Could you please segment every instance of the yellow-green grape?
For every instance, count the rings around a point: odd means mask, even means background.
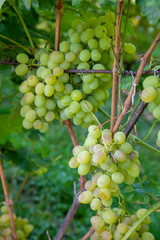
[[[92,159],[94,163],[102,163],[106,158],[106,153],[103,151],[100,151],[96,152],[94,155],[93,153]]]
[[[23,227],[24,232],[26,237],[28,237],[33,230],[34,228],[34,226],[30,224],[25,224]]]
[[[85,151],[80,152],[77,157],[77,159],[80,164],[85,164],[89,163],[91,159],[91,155],[88,151],[84,150]]]
[[[111,197],[111,191],[107,188],[103,188],[105,189],[100,189],[99,195],[102,201],[103,200],[107,200],[108,201]]]
[[[111,181],[110,177],[108,175],[104,175],[104,174],[100,176],[97,181],[97,184],[100,189],[103,189],[109,187],[109,186],[111,182]]]
[[[48,114],[45,115],[45,120],[48,122],[50,122],[54,120],[55,116],[54,112],[50,111],[46,113]]]
[[[78,198],[79,202],[85,204],[87,204],[91,202],[94,197],[91,191],[84,191],[81,193],[80,194]]]
[[[36,120],[33,124],[34,128],[36,129],[40,129],[44,126],[43,125],[42,121],[38,120]]]
[[[112,238],[112,234],[108,231],[104,231],[104,233],[103,231],[101,235],[102,239],[103,240],[111,240]]]
[[[156,107],[153,111],[153,115],[155,118],[160,119],[160,105]]]
[[[92,216],[90,220],[92,225],[95,230],[102,229],[100,228],[104,227],[105,223],[101,216]]]
[[[23,75],[27,74],[28,70],[29,70],[27,65],[25,64],[20,64],[16,67],[15,72],[18,76],[25,76]]]
[[[27,82],[29,86],[33,87],[37,85],[39,81],[38,77],[36,75],[32,75],[27,78]]]
[[[23,117],[25,117],[25,115],[27,112],[28,111],[32,109],[29,105],[26,105],[22,106],[22,107],[20,111],[20,115]]]
[[[119,162],[124,162],[126,159],[126,154],[120,150],[116,150],[114,153],[114,155],[115,159]]]
[[[2,213],[8,213],[8,207],[5,205],[0,208],[0,209]]]
[[[136,52],[136,48],[134,44],[130,43],[125,43],[124,50],[126,53],[130,54],[134,54]]]
[[[31,92],[29,92],[25,94],[22,99],[22,103],[29,105],[32,104],[35,98],[34,94]]]
[[[90,164],[80,164],[78,168],[78,171],[79,175],[86,175],[90,170]]]
[[[126,224],[122,223],[119,223],[117,227],[118,232],[122,233],[123,234],[127,233],[128,229]]]
[[[4,236],[8,236],[12,234],[12,229],[10,228],[4,228],[2,231],[2,235]]]
[[[73,52],[67,52],[65,55],[65,60],[69,62],[74,62],[76,58],[76,54]]]
[[[51,53],[50,56],[50,60],[54,63],[60,64],[61,63],[64,61],[64,57],[63,53],[58,51],[55,51]]]
[[[29,57],[24,53],[19,53],[16,57],[17,61],[22,64],[25,64],[29,62]]]
[[[117,219],[117,217],[115,213],[109,208],[105,209],[102,213],[102,217],[105,222],[105,223],[109,224],[113,224],[116,223]]]
[[[103,206],[108,207],[110,207],[111,206],[113,202],[113,198],[112,197],[108,200],[102,200],[102,202]]]
[[[33,127],[33,123],[28,121],[25,119],[24,119],[22,123],[22,126],[26,129],[31,129]]]
[[[88,180],[85,184],[85,189],[89,191],[93,191],[96,187],[96,185],[92,180]]]
[[[155,87],[158,85],[159,81],[159,80],[157,76],[150,76],[146,78],[145,78],[143,82],[143,87],[146,88],[150,86]]]
[[[101,135],[101,131],[99,127],[98,129],[96,125],[90,125],[88,129],[89,134],[94,138],[99,138]]]
[[[36,95],[38,96],[35,96],[34,104],[38,107],[43,107],[45,105],[46,101],[45,96],[41,95]]]
[[[77,145],[79,146],[74,147],[72,153],[73,151],[73,155],[77,157],[79,153],[85,150],[86,150],[86,148],[82,146],[81,146]]]
[[[61,52],[65,53],[69,51],[69,48],[70,46],[68,41],[63,41],[59,44],[59,48],[60,52]]]
[[[45,80],[46,84],[50,85],[54,85],[55,84],[57,79],[55,75],[51,74],[47,76],[46,76]]]
[[[55,67],[57,68],[54,68],[53,73],[55,76],[60,77],[62,76],[64,72],[63,68],[59,67]]]
[[[36,118],[36,111],[32,110],[28,110],[30,111],[27,111],[25,115],[25,119],[29,122],[34,122],[34,121]]]
[[[79,90],[73,90],[71,93],[71,97],[73,101],[80,101],[82,98],[82,92]]]
[[[80,164],[77,159],[76,157],[72,157],[69,162],[69,167],[72,168],[77,168]],[[88,190],[88,189],[87,188],[87,190]]]
[[[6,214],[1,215],[0,220],[0,222],[4,224],[8,222],[10,222],[10,217],[8,213],[4,213]]]
[[[90,208],[95,211],[97,211],[101,206],[101,200],[97,198],[93,198],[93,199],[90,204]]]
[[[124,175],[123,174],[119,172],[114,172],[116,173],[113,173],[111,177],[113,182],[118,183],[116,184],[120,184],[124,182]]]
[[[54,86],[48,85],[49,84],[45,85],[44,90],[44,95],[48,97],[49,97],[53,96],[54,92]]]
[[[44,84],[40,82],[41,83],[38,83],[35,87],[35,93],[39,95],[42,95],[44,93],[44,89],[45,85]]]
[[[101,240],[101,234],[100,234],[95,231],[94,232],[90,237],[90,240]]]
[[[155,240],[155,238],[152,233],[148,232],[144,232],[143,234],[142,232],[142,240]]]
[[[154,87],[150,86],[146,88],[142,91],[141,95],[141,99],[146,103],[149,103],[153,101],[156,97],[157,95],[157,91]]]
[[[37,116],[41,118],[45,116],[47,111],[48,110],[44,107],[38,107],[37,109],[36,107],[36,112]]]
[[[27,81],[23,81],[19,87],[19,91],[24,94],[24,93],[28,93],[31,89],[32,88],[28,85]]]
[[[128,155],[129,154],[133,151],[133,148],[131,144],[127,142],[125,142],[121,145],[120,145],[119,149],[123,152]]]
[[[116,143],[119,144],[123,144],[125,142],[126,138],[125,134],[122,132],[116,132],[113,138]]]
[[[46,66],[49,60],[49,55],[47,53],[43,53],[42,55],[41,53],[40,59],[40,63],[45,66]]]
[[[43,127],[39,130],[42,134],[43,133],[47,132],[49,127],[48,123],[44,122],[43,125]]]
[[[127,171],[129,174],[130,175],[133,177],[138,177],[140,173],[140,169],[139,168],[135,163],[131,163],[131,164],[127,170]]]
[[[48,68],[44,68],[46,69],[42,70],[40,77],[43,79],[44,79],[49,75],[51,74],[51,70]]]

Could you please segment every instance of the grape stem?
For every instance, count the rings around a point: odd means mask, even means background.
[[[155,48],[160,40],[160,32],[159,32],[153,42],[148,50],[145,54],[141,59],[141,62],[138,70],[132,85],[131,89],[127,98],[125,102],[124,107],[120,115],[120,116],[117,121],[116,124],[113,129],[113,133],[114,135],[117,131],[123,119],[125,114],[128,110],[130,106],[132,100],[132,96],[134,93],[135,86],[137,86],[139,81],[142,74],[142,71],[146,65],[149,60],[152,53]]]
[[[58,0],[56,7],[56,22],[55,37],[55,51],[58,51],[59,49],[60,33],[60,32],[61,16],[63,8],[63,0]]]
[[[0,153],[0,174],[2,185],[5,198],[5,203],[8,209],[8,210],[10,217],[11,224],[13,233],[12,236],[14,240],[17,240],[17,237],[15,225],[13,214],[12,203],[9,197],[7,186],[4,173],[2,163],[1,154],[1,150]]]
[[[95,230],[94,229],[92,225],[90,229],[88,232],[87,232],[81,240],[85,240],[88,239]]]
[[[116,26],[115,44],[115,54],[114,61],[112,69],[113,73],[113,79],[112,96],[111,113],[111,130],[112,132],[115,125],[116,110],[117,106],[117,102],[118,86],[118,79],[119,73],[118,75],[117,69],[119,65],[119,59],[121,46],[120,41],[121,41],[120,37],[121,33],[121,22],[123,6],[124,1],[122,0],[118,0],[117,3],[117,9]]]
[[[158,202],[153,206],[154,207],[150,209],[142,216],[144,217],[142,217],[136,222],[135,223],[126,234],[123,238],[122,240],[127,240],[130,236],[135,230],[143,221],[143,220],[153,212],[159,208],[160,206],[160,202]]]

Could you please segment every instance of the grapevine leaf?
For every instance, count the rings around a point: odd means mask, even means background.
[[[76,7],[80,7],[78,6],[84,1],[82,0],[72,0],[72,5]]]
[[[55,6],[56,2],[55,0],[53,1],[47,0],[43,1],[45,0],[38,0],[39,4],[39,8],[42,10],[49,10],[53,8]]]
[[[1,8],[3,4],[6,0],[1,0],[0,3],[0,8]]]
[[[27,8],[30,9],[31,7],[32,0],[23,0],[24,3]]]

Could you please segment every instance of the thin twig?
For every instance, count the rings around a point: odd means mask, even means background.
[[[117,9],[116,26],[115,44],[115,56],[113,66],[113,79],[112,96],[111,113],[111,120],[112,118],[111,125],[111,132],[113,129],[115,124],[116,110],[117,106],[117,102],[118,84],[118,73],[117,73],[119,62],[119,58],[121,46],[120,42],[121,26],[121,22],[123,6],[123,0],[118,0],[117,3]]]
[[[125,114],[129,108],[132,100],[132,96],[134,93],[135,88],[138,84],[139,81],[142,74],[142,71],[146,65],[149,60],[152,53],[156,46],[160,40],[160,32],[159,32],[156,37],[155,39],[146,53],[141,60],[141,64],[140,65],[136,75],[132,86],[128,96],[125,102],[124,107],[118,120],[113,130],[113,134],[115,134],[119,127],[123,119]]]
[[[90,229],[81,240],[87,240],[95,230],[94,229],[92,225]]]
[[[17,240],[17,237],[15,225],[13,214],[12,205],[11,201],[9,197],[7,186],[3,170],[2,162],[1,157],[1,150],[0,152],[0,174],[2,185],[5,198],[5,203],[8,208],[8,213],[9,211],[10,218],[12,229],[12,236],[14,240]]]
[[[55,51],[58,51],[59,49],[60,33],[61,16],[61,15],[63,8],[63,0],[58,0],[56,7],[56,22],[55,37]]]
[[[48,240],[52,240],[51,239],[49,232],[47,230],[46,235],[47,233]]]

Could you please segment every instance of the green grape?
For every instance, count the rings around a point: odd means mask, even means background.
[[[112,234],[108,231],[104,231],[104,233],[103,231],[101,235],[102,239],[103,240],[111,240],[112,238]]]
[[[141,227],[138,231],[138,232],[141,236],[143,232],[148,232],[149,228],[149,227],[147,224],[143,224],[142,222]]]
[[[94,16],[90,17],[88,20],[87,18],[88,22],[87,20],[87,25],[92,28],[95,28],[97,25],[97,17],[92,17]]]
[[[100,189],[99,194],[99,195],[101,199],[101,200],[105,200],[108,201],[111,197],[111,191],[107,188],[102,188],[104,189]]]
[[[114,224],[117,220],[116,214],[109,208],[107,209],[105,209],[102,213],[102,217],[105,222],[105,223],[110,224]]]
[[[19,53],[16,57],[17,61],[22,64],[25,64],[29,62],[29,57],[24,53]]]
[[[79,54],[82,50],[83,48],[81,44],[77,43],[71,43],[70,46],[70,51],[76,54]]]
[[[24,232],[26,237],[28,237],[31,232],[33,231],[34,227],[34,226],[30,224],[26,224],[23,226],[23,230]]]
[[[60,52],[61,52],[65,53],[69,51],[69,48],[70,46],[68,41],[63,41],[59,44],[59,48]]]
[[[40,78],[41,77],[43,79],[44,79],[49,75],[51,74],[51,70],[48,68],[46,68],[42,70]]]
[[[74,32],[75,34],[75,30],[73,29],[69,29],[68,32],[68,36],[70,37]]]
[[[43,127],[43,123],[39,120],[36,120],[33,125],[35,129],[41,129]]]
[[[91,146],[96,144],[97,143],[97,139],[96,139],[92,137],[87,137],[85,141],[85,146],[88,148],[92,147]]]
[[[94,79],[94,74],[86,74],[82,76],[82,79],[84,83],[89,83],[93,81]]]
[[[84,118],[86,114],[82,111],[80,111],[76,113],[76,116],[81,119],[82,118]]]
[[[33,123],[32,122],[28,122],[25,118],[22,123],[22,126],[26,129],[31,129],[33,127]]]
[[[35,88],[35,93],[39,95],[42,95],[44,93],[44,89],[45,85],[44,84],[40,82],[40,83],[37,84]]]
[[[120,184],[124,182],[124,175],[123,174],[119,172],[114,172],[116,173],[113,173],[111,177],[113,182],[117,183],[115,184]]]
[[[92,111],[93,110],[93,106],[89,101],[85,100],[86,101],[82,101],[80,102],[81,106],[81,110],[87,113],[88,112]]]
[[[120,166],[121,169],[128,169],[131,163],[131,161],[127,158],[124,162],[120,162],[119,166]]]
[[[95,29],[95,36],[98,38],[104,38],[105,37],[107,33],[107,29],[103,26],[97,26]]]
[[[111,173],[116,173],[118,169],[118,168],[114,163],[113,165],[112,163],[111,168],[108,169],[108,172]]]
[[[103,226],[104,228],[105,223],[101,216],[92,216],[90,220],[93,227],[93,228],[97,230],[102,228]]]
[[[129,174],[130,175],[133,177],[138,177],[140,173],[140,169],[139,168],[135,163],[131,163],[131,164],[127,170],[127,171]]]
[[[82,122],[82,119],[80,119],[75,116],[73,118],[73,123],[78,126],[82,124],[83,120]]]
[[[69,106],[72,101],[71,97],[67,95],[65,96],[63,96],[60,100],[61,105],[65,107]]]
[[[97,198],[93,198],[93,199],[90,204],[90,208],[95,211],[97,211],[101,206],[101,200]]]
[[[89,163],[91,159],[91,155],[88,151],[84,150],[85,151],[82,151],[78,154],[77,159],[80,164],[85,164]]]
[[[20,64],[16,67],[15,71],[16,75],[21,76],[25,76],[23,75],[27,74],[28,70],[29,70],[27,65],[25,64]]]
[[[100,176],[97,181],[97,184],[100,189],[103,189],[109,187],[109,186],[111,182],[111,181],[110,177],[108,175],[104,175],[104,174]]]
[[[130,43],[125,43],[124,50],[126,53],[130,54],[134,54],[136,52],[136,48],[134,44]]]
[[[128,229],[126,224],[122,223],[119,223],[117,227],[118,232],[123,234],[127,233]]]
[[[69,62],[65,60],[60,64],[60,67],[64,70],[66,70],[70,68],[70,62]],[[63,75],[62,76],[63,78]]]
[[[69,162],[69,167],[72,168],[77,168],[80,164],[77,159],[76,157],[72,157]]]
[[[4,236],[8,236],[12,234],[12,229],[10,228],[4,228],[2,231],[2,235]]]
[[[111,42],[110,38],[101,38],[99,41],[99,45],[102,50],[108,50],[111,46]]]
[[[64,112],[67,118],[68,116],[69,119],[74,117],[74,114],[70,112],[69,107],[66,107],[64,110]]]
[[[28,111],[32,109],[30,106],[26,105],[25,105],[21,108],[20,113],[20,115],[23,117],[25,117],[25,115],[27,112]]]
[[[32,110],[28,110],[25,115],[25,119],[29,122],[34,122],[34,121],[36,118],[36,111]]]
[[[96,125],[90,125],[88,129],[89,134],[93,137],[95,138],[99,138],[101,135],[101,131],[99,127],[98,129]]]
[[[43,48],[39,50],[35,50],[35,54],[33,55],[35,55],[35,59],[39,61],[40,59],[41,54],[48,52],[47,51],[47,49]]]
[[[97,101],[103,101],[105,98],[105,94],[103,90],[101,89],[96,89],[94,92],[94,96]]]
[[[63,93],[66,95],[70,95],[71,94],[73,90],[73,86],[70,84],[65,84],[64,87]]]
[[[46,84],[50,85],[54,85],[55,84],[57,79],[56,76],[52,75],[54,74],[49,74],[51,75],[46,76],[45,80]]]
[[[62,52],[57,51],[53,51],[50,55],[50,60],[54,63],[60,64],[61,63],[64,61],[64,56]]]
[[[143,234],[142,232],[142,240],[155,240],[155,239],[152,233],[148,232],[144,232]]]
[[[32,104],[35,98],[34,94],[31,92],[26,93],[23,97],[22,100],[23,103],[28,105]]]
[[[150,86],[155,87],[158,85],[159,81],[159,80],[157,76],[148,76],[150,77],[146,77],[143,82],[143,87],[146,88]]]
[[[79,90],[73,90],[71,93],[71,97],[73,101],[80,101],[82,98],[82,92]]]
[[[90,51],[86,49],[85,49],[81,51],[79,55],[79,59],[83,62],[86,62],[90,59],[91,55]]]
[[[85,150],[86,150],[86,148],[82,146],[81,146],[77,145],[79,146],[74,147],[72,153],[73,151],[73,155],[77,157],[79,153]]]
[[[93,70],[105,70],[105,67],[101,64],[96,64],[93,66]],[[103,73],[95,73],[95,76],[100,77],[101,77],[105,74]]]
[[[129,154],[133,151],[133,149],[132,145],[127,142],[125,142],[121,145],[120,145],[119,149],[123,152],[128,155]]]
[[[97,48],[98,46],[98,41],[95,39],[90,39],[88,42],[88,47],[92,50]]]
[[[40,59],[40,63],[45,66],[46,66],[49,60],[49,55],[47,53],[43,53],[42,55],[41,53]]]
[[[101,58],[101,54],[97,49],[93,49],[91,52],[91,59],[94,61],[99,61]]]
[[[153,102],[158,106],[160,103],[160,88],[158,88],[157,91],[157,95]]]
[[[49,127],[48,123],[44,122],[43,125],[43,127],[39,130],[42,134],[43,133],[47,132]]]
[[[85,83],[82,84],[83,92],[86,94],[90,94],[92,91],[92,89],[91,89],[89,84]]]
[[[59,67],[57,67],[53,69],[53,74],[58,77],[59,77],[63,76],[64,72],[63,68]]]
[[[72,101],[69,106],[69,109],[71,113],[76,113],[80,110],[81,106],[79,102],[73,101]]]
[[[44,95],[48,97],[51,97],[54,93],[54,86],[48,85],[49,84],[45,85],[44,90]]]
[[[34,75],[32,75],[27,78],[27,82],[29,86],[33,87],[37,85],[39,81],[38,77]]]
[[[99,188],[95,188],[93,191],[93,195],[95,198],[99,198],[99,194],[100,190]]]
[[[107,25],[109,21],[110,22],[114,23],[116,18],[114,13],[110,11],[108,11],[105,16],[106,18]]]
[[[84,70],[90,69],[90,65],[86,62],[81,62],[83,63],[78,64],[77,69],[81,70],[85,69]]]
[[[64,89],[64,84],[60,81],[58,79],[54,85],[55,91],[58,92],[62,92]]]
[[[110,169],[113,164],[112,160],[108,155],[104,161],[100,163],[100,167],[104,170],[106,170]]]
[[[85,185],[85,189],[89,191],[92,191],[96,188],[96,184],[91,180],[87,180],[89,181],[86,181]]]
[[[65,73],[64,72],[63,76],[59,77],[59,80],[63,83],[68,83],[69,81],[69,74]]]
[[[65,55],[65,60],[69,62],[71,62],[75,61],[76,57],[76,56],[74,52],[67,52]]]
[[[147,211],[148,210],[144,208],[140,208],[142,209],[139,209],[136,213],[137,218],[140,219],[142,218]]]
[[[48,122],[50,122],[54,120],[55,116],[56,115],[52,112],[51,111],[47,112],[47,114],[45,116],[45,120]]]
[[[40,118],[45,116],[45,115],[47,111],[48,110],[44,107],[39,107],[37,108],[36,109],[36,113]]]
[[[156,107],[153,111],[153,115],[155,118],[160,119],[160,105]]]
[[[114,24],[107,22],[107,24],[103,25],[106,27],[107,31],[107,36],[111,38],[114,38],[115,34],[115,28]]]
[[[38,107],[43,107],[45,105],[46,101],[45,96],[43,95],[36,95],[35,97],[34,104]]]
[[[90,164],[80,164],[78,168],[78,171],[79,175],[86,175],[90,170]]]
[[[59,66],[59,64],[53,63],[50,59],[47,64],[47,67],[51,70],[55,69],[54,68]]]
[[[23,81],[19,87],[19,91],[24,94],[24,93],[28,93],[31,89],[32,88],[28,85],[27,81]]]
[[[142,91],[141,96],[141,98],[144,102],[149,103],[153,101],[156,97],[157,95],[157,91],[154,87],[150,86],[146,88]]]
[[[112,142],[112,137],[108,134],[103,134],[102,139],[101,137],[102,142],[105,146],[109,146]]]
[[[114,155],[115,159],[119,162],[124,162],[126,159],[126,154],[120,150],[116,150],[114,153]]]
[[[94,30],[90,28],[88,28],[88,29],[81,33],[81,41],[84,43],[88,43],[88,41],[94,37]]]
[[[78,23],[76,30],[78,33],[82,33],[86,28],[86,24],[83,22],[79,22],[81,23]]]
[[[130,176],[132,175],[127,174],[125,177],[124,182],[128,185],[130,185],[134,183],[135,181],[135,177]]]
[[[81,34],[76,32],[74,33],[70,36],[70,39],[71,43],[80,43],[81,41]]]
[[[80,203],[87,204],[91,202],[93,198],[93,195],[91,191],[84,191],[79,195],[78,199]]]
[[[43,66],[41,66],[37,69],[36,74],[40,79],[41,77],[41,75],[42,71],[46,68]]]
[[[2,214],[3,213],[8,213],[8,207],[5,205],[0,208]]]
[[[116,132],[113,138],[116,143],[119,144],[123,144],[125,142],[126,138],[125,134],[122,132]]]
[[[111,206],[113,202],[113,198],[111,197],[110,196],[109,200],[102,200],[102,202],[103,206],[108,207],[110,207]]]

